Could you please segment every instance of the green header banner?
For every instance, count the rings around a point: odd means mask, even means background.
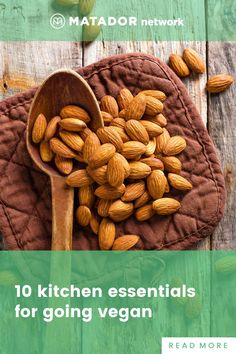
[[[0,41],[90,41],[94,40],[103,41],[194,41],[236,41],[236,0],[157,0],[121,0],[117,1],[111,0],[38,0],[31,1],[25,0],[7,0],[0,3]]]
[[[236,337],[236,251],[204,251],[159,252],[0,252],[0,353],[15,354],[23,354],[27,353],[42,354],[119,353],[161,354],[162,338],[184,337],[189,338],[197,337],[202,339],[212,337]],[[191,347],[186,352],[191,354]]]

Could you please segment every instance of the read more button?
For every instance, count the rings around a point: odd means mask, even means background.
[[[184,353],[189,354],[236,354],[236,338],[227,338],[219,337],[215,338],[209,337],[195,337],[189,338],[191,337],[182,338],[171,337],[167,338],[162,338],[162,354],[180,354]]]

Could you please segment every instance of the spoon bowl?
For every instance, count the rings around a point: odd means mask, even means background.
[[[74,201],[74,189],[66,185],[65,181],[65,177],[60,174],[52,165],[42,161],[39,152],[39,146],[33,143],[32,138],[32,130],[36,119],[40,113],[44,114],[48,122],[54,117],[58,115],[63,107],[69,105],[77,105],[84,109],[89,113],[91,120],[89,125],[90,129],[94,131],[103,126],[103,122],[98,103],[92,90],[86,81],[78,74],[71,70],[60,70],[55,72],[45,80],[36,93],[31,106],[27,122],[26,137],[27,148],[30,155],[33,160],[38,167],[40,169],[50,177],[52,194],[52,250],[72,250],[73,207]]]

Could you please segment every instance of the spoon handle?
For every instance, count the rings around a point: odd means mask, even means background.
[[[72,240],[73,218],[74,192],[74,189],[69,187],[65,184],[65,178],[57,176],[51,176],[52,205],[52,243],[51,250],[72,250]]]

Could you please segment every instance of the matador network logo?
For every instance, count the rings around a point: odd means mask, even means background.
[[[61,29],[65,26],[66,22],[66,21],[65,17],[61,14],[59,13],[55,13],[57,14],[52,15],[50,19],[50,23],[51,27],[57,30]]]

